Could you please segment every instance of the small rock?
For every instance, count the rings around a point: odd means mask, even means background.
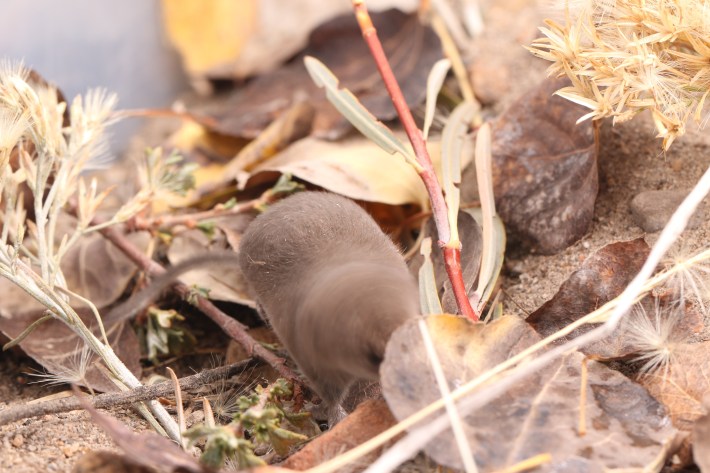
[[[663,229],[673,213],[690,191],[687,189],[679,189],[677,190],[654,190],[641,192],[633,198],[630,204],[630,208],[634,222],[646,232],[655,232]],[[707,199],[699,207],[688,224],[688,228],[696,228],[709,216],[708,211],[710,210]]]
[[[19,448],[23,446],[24,442],[24,438],[21,434],[17,434],[12,438],[11,443],[14,447]]]
[[[490,54],[475,59],[469,71],[474,94],[478,100],[484,104],[492,104],[498,102],[508,93],[511,81],[509,68],[503,63],[502,59],[494,54]]]
[[[70,458],[77,454],[76,453],[80,451],[81,447],[77,444],[70,444],[62,447],[61,450],[65,457]]]

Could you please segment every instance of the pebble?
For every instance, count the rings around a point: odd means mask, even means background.
[[[630,204],[630,209],[634,222],[646,232],[655,232],[663,229],[673,213],[690,191],[689,189],[680,189],[676,190],[657,190],[645,191],[638,194],[633,198]],[[688,228],[697,228],[710,214],[710,206],[707,199],[700,206],[688,224]]]
[[[493,104],[499,101],[508,93],[511,82],[510,72],[502,60],[492,53],[475,59],[469,71],[474,94],[479,101],[485,104]]]
[[[11,443],[14,447],[19,448],[23,446],[24,442],[24,438],[21,434],[17,434],[12,438]]]
[[[70,444],[62,447],[61,450],[64,455],[67,459],[72,457],[81,450],[81,446],[78,444]]]

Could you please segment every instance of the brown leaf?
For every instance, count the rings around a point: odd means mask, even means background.
[[[102,413],[95,409],[86,397],[75,390],[78,398],[84,409],[88,411],[94,422],[104,430],[123,451],[129,454],[132,461],[140,465],[157,469],[161,471],[199,473],[211,472],[212,470],[199,464],[197,460],[182,450],[172,441],[153,432],[135,433],[128,427],[113,417]]]
[[[483,472],[501,470],[540,454],[549,453],[553,459],[535,471],[598,472],[616,468],[641,468],[665,456],[668,442],[675,434],[662,408],[642,387],[600,363],[589,361],[585,409],[586,435],[579,435],[581,381],[580,376],[584,355],[575,351],[552,363],[476,411],[463,417],[465,432],[479,470]],[[539,336],[520,318],[505,316],[488,324],[472,324],[462,318],[450,316],[430,316],[426,321],[451,390],[474,378],[539,340]],[[395,416],[400,420],[440,397],[416,320],[398,329],[390,341],[381,370],[383,393]],[[462,467],[455,441],[449,431],[433,440],[425,449],[426,453],[440,464],[456,468]]]
[[[95,365],[99,358],[89,352],[83,354],[84,342],[62,322],[52,319],[42,324],[19,345],[25,353],[45,368],[48,372],[64,378],[75,378],[77,371],[81,371],[82,356],[89,356],[85,379],[66,379],[64,382],[88,386],[97,391],[108,392],[119,390]],[[105,327],[110,344],[116,354],[133,374],[139,377],[141,373],[140,356],[140,347],[135,333],[129,324],[121,323]],[[0,331],[11,339],[16,337],[33,322],[44,315],[44,310],[16,314],[11,318],[0,318]],[[87,309],[78,309],[77,313],[88,327],[92,328],[95,334],[100,337],[94,315]]]
[[[135,263],[113,244],[98,234],[92,234],[83,238],[69,250],[63,259],[61,266],[69,288],[74,292],[90,300],[98,307],[104,307],[116,301],[126,289],[126,287],[137,271]],[[130,242],[142,251],[147,249],[151,238],[149,232],[139,232],[126,235]]]
[[[675,426],[679,429],[687,431],[692,430],[695,422],[705,413],[702,403],[704,397],[710,393],[710,340],[699,343],[678,345],[673,351],[672,358],[667,370],[660,370],[644,376],[638,381],[647,388],[651,394],[663,404],[669,412]]]
[[[300,471],[309,469],[363,443],[394,425],[396,421],[384,401],[380,400],[369,400],[360,404],[357,409],[340,422],[332,429],[313,440],[301,450],[287,459],[281,466]],[[359,462],[366,462],[374,460],[379,452],[373,452],[365,458],[361,458]]]
[[[526,320],[543,336],[548,336],[593,311],[620,294],[638,272],[651,251],[642,237],[631,241],[613,243],[605,246],[586,259],[581,268],[572,274],[562,285],[554,297],[531,314]],[[619,336],[613,336],[587,346],[583,350],[586,354],[599,356],[605,358],[614,358],[628,353],[624,347],[624,338]],[[569,338],[574,338],[595,327],[586,325],[569,334]]]
[[[85,454],[76,462],[71,473],[154,473],[156,470],[138,464],[134,462],[126,455],[121,455],[113,452],[105,451],[93,451]]]
[[[219,121],[217,131],[230,135],[254,138],[280,113],[290,107],[294,100],[306,99],[318,109],[315,119],[316,134],[333,138],[339,137],[351,128],[325,98],[325,94],[314,85],[303,64],[303,57],[309,55],[318,58],[328,66],[340,80],[343,87],[348,87],[377,118],[385,120],[393,119],[396,115],[353,15],[349,13],[327,22],[312,32],[308,47],[288,64],[271,73],[260,76],[208,113]],[[427,75],[434,62],[442,57],[438,38],[430,29],[422,26],[415,15],[407,15],[395,9],[380,13],[373,13],[372,18],[408,104],[412,106],[420,103],[425,95]]]
[[[559,80],[546,80],[536,89],[524,95],[492,123],[492,144],[494,191],[497,209],[511,238],[542,254],[553,254],[567,247],[585,234],[591,224],[598,187],[597,148],[593,126],[589,121],[576,125],[576,120],[585,113],[585,109],[552,94],[565,84]],[[462,201],[476,200],[475,170],[470,166],[464,173],[462,181]]]
[[[481,261],[482,240],[481,229],[472,215],[465,211],[460,211],[458,217],[458,228],[462,242],[461,261],[464,282],[469,296],[474,293]],[[443,252],[438,248],[433,248],[431,256],[434,267],[436,281],[440,299],[444,313],[454,314],[458,312],[458,308],[450,281],[444,263]],[[431,218],[425,227],[424,236],[431,237],[433,241],[438,241],[435,222]],[[412,273],[416,277],[424,259],[422,255],[418,255],[410,262],[410,269]]]
[[[117,300],[137,271],[135,265],[113,245],[97,234],[81,238],[78,243],[68,251],[62,261],[62,268],[70,290],[92,301],[102,314],[102,309]],[[44,323],[19,345],[25,353],[53,374],[70,374],[80,368],[83,343],[65,324],[56,319]],[[32,323],[44,314],[44,308],[27,294],[4,278],[0,278],[0,289],[3,295],[0,305],[0,331],[11,339],[17,337]],[[123,324],[105,326],[112,348],[132,372],[138,376],[141,372],[139,343],[131,327]],[[103,375],[93,363],[86,373],[86,383],[79,380],[66,380],[83,385],[88,384],[93,389],[99,391],[116,391],[115,385]],[[82,303],[71,300],[73,306],[83,321],[99,335],[97,323],[94,315]],[[148,232],[129,234],[129,239],[142,250],[146,249],[150,239]]]
[[[238,266],[216,264],[206,267],[192,270],[180,275],[179,279],[187,285],[209,289],[209,299],[233,302],[254,308],[255,304],[249,293],[247,284]],[[168,252],[168,258],[173,266],[198,255],[208,253],[211,245],[208,237],[201,230],[188,230],[174,238]]]
[[[70,290],[90,300],[98,307],[104,307],[116,301],[123,292],[137,271],[135,264],[109,242],[99,235],[88,235],[80,239],[67,253],[62,260],[61,267]],[[0,277],[0,292],[3,296],[0,300],[0,319],[16,317],[20,313],[28,313],[34,310],[40,310],[44,307],[20,288],[4,278]],[[128,235],[129,240],[144,252],[147,248],[151,236],[146,232],[138,232]]]

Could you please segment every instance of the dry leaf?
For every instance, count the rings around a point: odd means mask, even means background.
[[[100,359],[85,347],[83,341],[62,322],[52,319],[42,324],[19,345],[26,354],[63,382],[89,386],[96,391],[107,392],[119,390],[95,365]],[[120,323],[105,327],[109,342],[115,353],[136,377],[140,377],[141,371],[139,342],[130,324]],[[17,337],[33,322],[45,314],[43,310],[16,314],[10,319],[0,317],[0,331],[11,339]],[[95,316],[88,309],[77,309],[77,313],[88,327],[99,337],[101,336],[98,330]],[[77,372],[82,373],[82,363],[88,363],[84,379],[78,379]],[[87,360],[82,360],[82,356],[88,356]]]
[[[237,265],[229,265],[211,264],[203,268],[191,270],[179,276],[180,280],[187,285],[200,287],[209,291],[208,297],[212,300],[216,300],[233,302],[254,308],[255,304],[249,293],[247,284]],[[210,249],[219,245],[213,245],[203,231],[197,230],[190,230],[180,234],[173,239],[167,255],[171,265],[175,265],[183,261],[199,255],[208,253]]]
[[[378,119],[393,119],[396,115],[352,12],[323,24],[311,33],[308,47],[288,64],[273,72],[259,77],[207,113],[219,121],[216,131],[229,135],[254,138],[282,112],[290,107],[294,100],[306,100],[317,109],[315,121],[316,134],[336,139],[351,128],[327,100],[324,93],[315,86],[302,63],[305,55],[313,56],[325,63],[337,76],[342,86],[350,89]],[[395,9],[380,13],[373,13],[372,18],[408,104],[415,107],[425,98],[427,74],[435,62],[442,57],[438,38],[430,29],[422,26],[415,15],[407,15]]]
[[[361,444],[394,425],[396,421],[383,400],[368,400],[359,405],[354,411],[332,429],[326,432],[313,440],[301,450],[290,457],[281,465],[285,467],[300,471],[306,470],[337,456],[348,450]],[[365,458],[361,458],[359,462],[367,462],[375,459],[378,452],[376,451]]]
[[[704,397],[710,393],[710,340],[699,343],[678,345],[674,350],[667,370],[659,370],[641,377],[639,381],[648,389],[650,393],[664,405],[669,412],[675,426],[682,430],[692,430],[695,422],[705,413],[702,403]]]
[[[492,144],[494,191],[497,211],[505,223],[509,236],[536,251],[546,254],[556,253],[582,237],[591,224],[598,187],[597,148],[592,124],[588,121],[577,125],[576,120],[585,113],[585,109],[552,94],[564,84],[557,80],[546,80],[536,89],[523,96],[492,123]],[[462,201],[476,200],[475,170],[470,167],[464,171],[462,187]]]
[[[85,454],[76,461],[71,473],[155,473],[155,470],[138,464],[134,462],[126,455],[121,455],[113,452],[105,451],[93,451]]]
[[[116,301],[121,295],[137,271],[135,263],[113,244],[98,234],[91,234],[79,240],[77,244],[70,249],[62,261],[62,269],[66,278],[68,287],[74,292],[88,299],[98,307],[104,307]],[[149,232],[138,232],[127,235],[128,240],[141,251],[146,251],[151,238]]]
[[[613,243],[605,246],[586,259],[582,266],[565,281],[553,298],[541,306],[526,319],[541,335],[548,336],[600,307],[620,294],[642,267],[650,251],[648,244],[641,238],[629,241]],[[609,358],[614,358],[628,353],[623,337],[613,336],[587,346],[583,350],[586,354]],[[573,338],[595,327],[586,325],[569,334],[569,338]]]
[[[90,300],[99,308],[99,312],[119,298],[137,271],[135,264],[109,242],[98,235],[87,235],[69,250],[62,262],[62,267],[70,290]],[[52,320],[42,324],[27,338],[20,345],[24,352],[52,374],[70,374],[79,368],[83,343],[63,322]],[[32,323],[44,314],[44,307],[6,279],[0,277],[0,289],[3,295],[0,305],[0,331],[11,339],[17,337]],[[111,345],[116,353],[133,373],[140,376],[140,350],[136,336],[130,326],[122,324],[105,327]],[[86,373],[86,382],[74,380],[77,384],[86,384],[98,391],[115,391],[117,387],[92,365]],[[95,316],[82,303],[72,299],[70,302],[87,326],[93,328],[95,334],[99,334]],[[150,238],[147,232],[128,234],[129,240],[143,251],[147,248]]]
[[[271,70],[305,46],[309,34],[317,25],[337,15],[350,12],[352,6],[347,2],[323,2],[319,0],[301,0],[294,2],[287,0],[242,0],[238,2],[215,0],[171,0],[162,2],[164,22],[170,38],[181,54],[189,72],[195,74],[226,78],[242,78]],[[372,11],[396,7],[410,12],[416,8],[416,0],[368,0],[368,6]]]
[[[336,193],[358,200],[396,205],[412,203],[424,208],[428,208],[428,197],[424,186],[415,170],[398,155],[390,155],[371,142],[363,138],[355,138],[333,143],[310,137],[297,142],[273,158],[255,169],[245,186],[252,187],[275,180],[276,173],[288,173],[298,178]],[[430,145],[433,154],[436,154],[436,145]]]
[[[208,73],[227,72],[229,66],[240,54],[248,39],[255,29],[260,2],[256,0],[242,0],[238,2],[221,0],[163,0],[161,3],[167,35],[171,42],[181,54],[185,69],[192,75],[199,75]]]
[[[598,362],[589,362],[585,410],[587,435],[579,435],[582,354],[573,352],[549,365],[478,410],[464,417],[464,429],[480,472],[498,471],[539,454],[550,453],[552,461],[539,467],[536,471],[597,472],[627,468],[636,470],[663,459],[667,445],[676,433],[661,407],[641,386]],[[427,317],[427,323],[451,391],[539,340],[539,336],[520,318],[505,316],[488,324],[472,324],[462,318],[442,315]],[[390,341],[381,370],[383,394],[395,416],[400,420],[440,397],[418,327],[415,320],[397,330]],[[433,440],[425,449],[427,454],[440,464],[461,469],[460,457],[451,433],[447,432]]]
[[[123,292],[137,271],[136,265],[112,244],[99,235],[88,235],[83,237],[70,249],[62,260],[61,267],[70,290],[90,300],[98,307],[104,307],[116,301]],[[17,314],[40,310],[44,307],[20,288],[4,278],[0,277],[0,320],[12,318]],[[126,236],[132,243],[142,251],[147,249],[150,239],[149,232],[137,232]],[[81,306],[80,302],[72,301],[73,306]]]

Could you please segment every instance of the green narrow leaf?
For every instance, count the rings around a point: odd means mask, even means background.
[[[459,185],[461,181],[461,164],[466,135],[470,124],[477,111],[477,105],[471,102],[463,102],[456,107],[449,118],[443,131],[441,148],[442,170],[442,178],[448,212],[448,218],[451,231],[451,241],[459,241],[457,222],[460,199]]]
[[[484,124],[478,131],[476,142],[475,159],[476,173],[480,203],[481,201],[480,218],[471,212],[482,227],[482,259],[479,274],[479,280],[475,294],[478,300],[476,306],[479,311],[484,307],[488,300],[502,268],[506,242],[505,231],[502,221],[496,214],[493,189],[491,139],[490,125]]]
[[[423,138],[427,140],[430,127],[433,121],[436,106],[437,98],[447,74],[451,67],[451,61],[445,58],[436,62],[432,68],[427,79],[427,90],[425,116],[423,130]]]
[[[313,81],[318,87],[325,88],[327,98],[346,119],[365,136],[390,154],[399,153],[421,173],[422,169],[412,153],[386,126],[375,118],[358,100],[348,89],[338,89],[339,82],[337,78],[322,62],[315,58],[308,56],[304,58],[304,63]]]
[[[443,310],[439,299],[433,264],[431,259],[432,243],[432,239],[428,237],[423,239],[420,249],[420,253],[424,256],[424,261],[419,271],[419,281],[420,307],[423,315],[436,314],[442,314]]]

